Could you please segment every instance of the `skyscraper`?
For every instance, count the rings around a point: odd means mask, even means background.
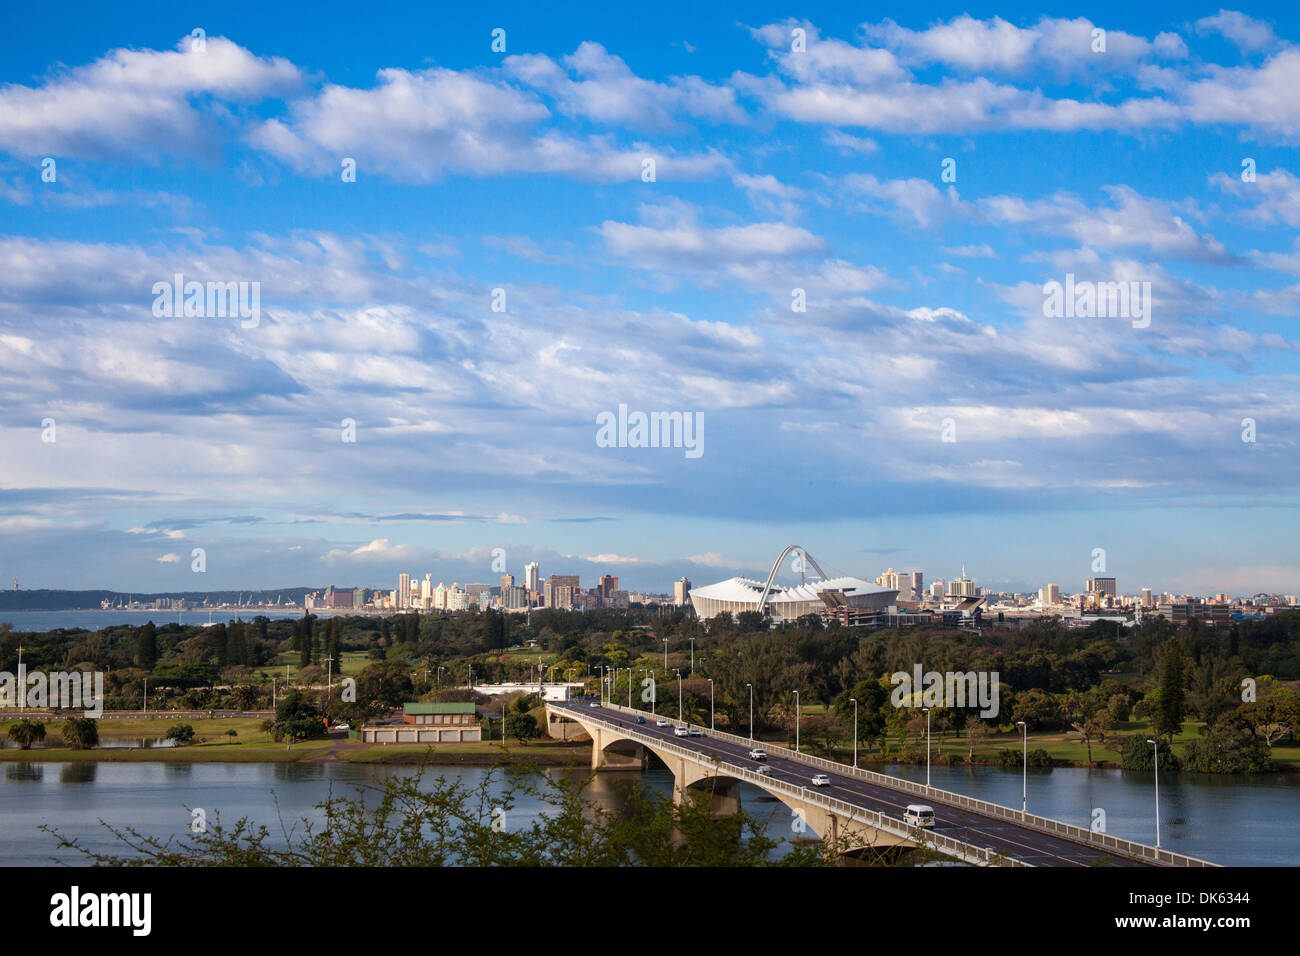
[[[531,562],[525,565],[525,587],[528,591],[537,592],[540,588],[540,575],[538,562]]]
[[[399,576],[399,585],[397,591],[397,604],[398,608],[405,608],[409,606],[410,602],[410,592],[411,574],[402,572]]]
[[[690,581],[684,576],[674,583],[674,604],[677,606],[684,606],[688,603],[690,590],[692,586]]]

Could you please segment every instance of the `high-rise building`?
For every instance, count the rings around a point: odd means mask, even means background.
[[[531,562],[525,565],[525,588],[529,591],[536,592],[540,590],[540,579],[539,564],[536,562]]]
[[[599,589],[602,599],[608,599],[618,588],[618,577],[606,575],[599,578]]]
[[[447,595],[448,589],[444,583],[440,582],[434,591],[433,596],[433,608],[441,610],[447,609]]]
[[[924,598],[924,576],[923,571],[917,570],[911,571],[911,582],[912,600],[919,601]]]
[[[966,577],[965,567],[963,565],[961,577],[952,581],[948,585],[947,596],[962,598],[979,596],[979,589],[974,581]]]
[[[679,606],[685,606],[689,600],[689,593],[692,586],[690,581],[684,576],[674,583],[673,600],[674,605]]]
[[[1145,608],[1149,608],[1154,606],[1153,599],[1153,594],[1151,588],[1143,588],[1141,591],[1141,605]]]
[[[404,608],[408,607],[410,603],[410,593],[411,575],[407,573],[400,573],[397,592],[397,608]]]
[[[574,605],[574,593],[580,589],[579,575],[561,575],[551,574],[545,583],[544,592],[544,606],[551,608],[568,608]]]
[[[1117,593],[1116,586],[1116,580],[1113,576],[1104,578],[1099,578],[1087,579],[1085,589],[1088,593],[1097,595],[1114,597]]]
[[[503,574],[500,579],[500,583],[501,593],[504,595],[507,589],[513,587],[515,584],[515,579],[513,575],[509,574]]]

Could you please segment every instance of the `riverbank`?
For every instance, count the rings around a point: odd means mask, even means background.
[[[98,727],[101,741],[161,740],[176,723],[188,723],[195,731],[194,742],[179,746],[99,747],[81,750],[59,746],[62,721],[48,721],[46,741],[50,744],[25,750],[9,747],[0,750],[0,762],[32,762],[293,763],[322,761],[367,764],[478,766],[512,765],[546,767],[590,767],[591,743],[543,739],[526,743],[493,741],[437,744],[371,744],[349,739],[345,734],[294,743],[275,742],[260,728],[262,720],[244,717],[217,717],[199,720],[182,720],[170,717],[102,719]],[[11,720],[0,722],[0,739],[6,739]]]

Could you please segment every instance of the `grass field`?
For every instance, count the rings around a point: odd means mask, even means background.
[[[162,717],[142,719],[106,719],[99,721],[100,740],[150,738],[162,738],[175,723],[189,723],[195,730],[195,742],[185,746],[156,748],[97,748],[83,751],[51,746],[32,750],[0,749],[0,761],[193,762],[294,762],[308,760],[336,760],[345,762],[418,764],[427,761],[435,764],[494,765],[504,759],[521,763],[535,762],[542,766],[590,766],[590,746],[546,739],[521,746],[512,740],[504,749],[500,741],[437,744],[365,744],[340,738],[303,741],[290,745],[273,741],[270,735],[260,730],[261,718],[222,718],[191,720]],[[46,721],[47,742],[58,742],[62,721]],[[6,738],[12,721],[1,721],[0,736]],[[236,737],[226,736],[229,730],[236,730]]]

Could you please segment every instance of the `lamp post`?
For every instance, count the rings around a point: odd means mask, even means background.
[[[679,669],[678,670],[674,672],[676,673],[679,690],[679,725],[683,723],[683,713],[682,690],[682,681]]]
[[[799,691],[795,690],[793,692],[795,699],[796,725],[796,753],[800,752],[799,737],[800,713]]]
[[[147,677],[144,678],[143,701],[143,709],[144,713],[147,713]]]
[[[1153,752],[1155,760],[1154,766],[1155,772],[1155,806],[1156,848],[1160,849],[1160,829],[1159,806],[1158,779],[1158,744],[1157,739],[1148,738],[1147,742],[1153,745]]]
[[[711,730],[715,729],[714,702],[714,679],[708,679],[710,686],[710,728]]]
[[[691,650],[690,663],[690,668],[689,673],[693,678],[694,670],[694,645],[695,639],[690,637]]]
[[[668,639],[664,637],[663,641],[664,647],[664,665],[666,671],[668,668]]]
[[[927,720],[927,775],[926,784],[927,790],[931,785],[930,769],[931,763],[931,708],[924,708]]]
[[[502,743],[505,744],[506,730],[506,706],[504,700],[501,705],[502,709]]]
[[[850,700],[854,706],[854,733],[853,756],[853,768],[858,769],[858,703],[856,699],[852,698]]]
[[[752,743],[754,736],[753,709],[753,690],[752,683],[746,683],[750,693],[749,708],[749,716],[750,732],[749,736]]]
[[[1022,819],[1026,816],[1027,810],[1027,726],[1025,721],[1016,721],[1017,725],[1022,729],[1023,744],[1022,753]]]
[[[273,712],[276,708],[276,692],[275,683],[276,679],[273,675],[272,680],[273,685],[272,698],[272,706]],[[147,691],[147,679],[146,681],[146,693]]]
[[[632,694],[634,678],[633,677],[633,668],[629,667],[628,669],[629,677],[629,684],[628,707],[630,711],[632,708]]]

